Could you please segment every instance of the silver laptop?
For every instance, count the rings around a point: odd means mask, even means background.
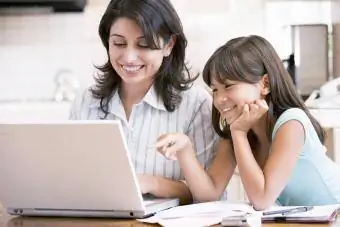
[[[0,123],[0,201],[7,210],[8,214],[30,216],[53,216],[139,218],[147,217],[161,210],[179,205],[179,199],[157,199],[144,201],[138,183],[121,126],[119,121],[70,121],[52,122]]]

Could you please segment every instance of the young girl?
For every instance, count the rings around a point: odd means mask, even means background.
[[[155,145],[161,153],[170,159],[178,159],[188,186],[197,201],[208,201],[217,200],[225,189],[237,165],[241,179],[248,197],[254,208],[260,210],[265,209],[276,201],[282,205],[319,205],[340,203],[340,167],[333,162],[327,157],[324,145],[324,132],[320,125],[310,114],[296,90],[289,75],[271,44],[263,38],[258,36],[234,38],[222,46],[212,55],[206,64],[203,73],[204,81],[211,87],[213,94],[213,101],[212,122],[216,131],[223,139],[219,142],[215,159],[206,173],[196,160],[194,149],[189,139],[183,134],[169,134],[161,136]]]

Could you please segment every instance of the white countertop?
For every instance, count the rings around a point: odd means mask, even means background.
[[[0,103],[0,121],[23,120],[61,120],[68,119],[70,109],[72,102],[55,102],[51,101],[37,102],[28,102],[8,102]]]
[[[310,109],[311,114],[316,118],[323,127],[328,128],[336,127],[340,127],[340,109]]]

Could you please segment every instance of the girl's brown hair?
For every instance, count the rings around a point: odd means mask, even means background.
[[[286,110],[292,108],[300,108],[305,112],[311,121],[316,131],[321,142],[324,143],[325,134],[323,129],[314,117],[310,114],[296,88],[290,76],[272,45],[265,39],[259,36],[251,35],[251,36],[235,38],[231,40],[216,50],[206,63],[203,72],[203,78],[206,84],[210,86],[212,76],[222,83],[227,79],[233,81],[240,81],[253,84],[259,82],[264,75],[268,75],[270,93],[265,98],[268,104],[269,108],[267,120],[268,124],[267,133],[268,140],[271,141],[271,135],[276,119]],[[220,112],[213,106],[212,115],[212,122],[215,130],[222,137],[231,139],[229,126],[221,127],[220,120]],[[249,136],[252,136],[252,132],[250,132]]]

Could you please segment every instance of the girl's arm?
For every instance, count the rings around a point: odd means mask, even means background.
[[[158,141],[156,145],[161,153],[165,155],[166,157],[178,160],[184,175],[187,185],[191,192],[194,199],[201,202],[219,200],[234,172],[236,165],[235,159],[233,155],[232,147],[230,141],[222,139],[218,142],[217,147],[216,155],[210,167],[205,171],[201,164],[198,161],[195,155],[195,152],[191,143],[185,135],[181,134],[168,134]],[[167,141],[174,141],[174,145],[170,147],[166,147]]]
[[[247,133],[241,130],[231,130],[232,135],[236,160],[239,169],[239,173],[246,192],[249,199],[255,209],[262,210],[273,204],[287,183],[291,175],[305,140],[305,134],[303,125],[298,120],[289,120],[279,128],[273,141],[270,149],[270,153],[263,170],[259,166],[254,157],[247,138]]]

